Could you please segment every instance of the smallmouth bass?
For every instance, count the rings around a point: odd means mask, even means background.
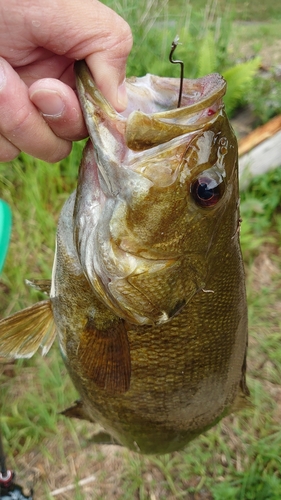
[[[249,394],[246,384],[247,314],[244,272],[239,242],[239,210],[237,142],[224,111],[222,99],[225,92],[225,82],[221,76],[214,74],[195,80],[184,79],[181,108],[176,108],[179,80],[148,75],[127,80],[129,103],[126,113],[118,114],[98,91],[85,62],[76,63],[77,89],[90,137],[83,153],[76,190],[63,207],[58,226],[52,281],[33,284],[49,292],[51,297],[0,321],[0,355],[17,358],[32,356],[40,346],[46,355],[57,335],[62,356],[81,400],[63,414],[98,422],[109,434],[103,441],[115,442],[141,453],[166,453],[183,448],[189,441],[215,424],[225,415],[242,406]]]

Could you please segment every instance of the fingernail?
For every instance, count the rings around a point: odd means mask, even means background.
[[[1,91],[4,86],[5,86],[6,82],[6,76],[3,63],[2,62],[1,60],[0,63],[0,89]]]
[[[128,100],[126,87],[125,80],[118,88],[117,99],[118,97],[118,102],[120,106],[121,109],[122,107],[122,110],[125,110],[128,104]]]
[[[60,95],[55,91],[45,89],[41,89],[36,91],[29,96],[31,100],[35,105],[45,116],[54,117],[59,117],[63,112],[65,108],[65,105]]]

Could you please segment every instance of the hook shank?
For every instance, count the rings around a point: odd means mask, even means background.
[[[169,61],[173,64],[179,64],[181,68],[180,73],[180,81],[179,96],[178,101],[177,108],[179,108],[181,104],[182,93],[184,74],[184,65],[183,61],[179,60],[174,60],[172,56],[179,42],[179,38],[180,37],[176,36],[172,43],[171,48],[171,50],[169,56]]]

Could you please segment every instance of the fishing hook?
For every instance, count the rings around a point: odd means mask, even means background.
[[[180,76],[180,81],[179,96],[178,101],[177,108],[179,108],[181,104],[182,93],[184,74],[184,65],[183,61],[179,60],[174,60],[172,57],[174,52],[176,48],[179,43],[179,36],[177,35],[174,39],[171,46],[171,50],[169,56],[169,61],[173,64],[180,64],[181,69]]]

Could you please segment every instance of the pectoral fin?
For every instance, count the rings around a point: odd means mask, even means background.
[[[38,349],[41,345],[43,356],[48,352],[54,341],[56,334],[55,325],[50,300],[46,300],[38,302],[34,305],[14,314],[7,318],[0,321],[0,355],[5,357],[16,358],[30,358]]]
[[[30,287],[35,289],[43,293],[50,294],[51,286],[51,280],[45,279],[40,279],[42,280],[37,279],[31,280],[26,279],[25,281],[26,285],[30,286]]]
[[[81,368],[87,377],[94,381],[99,387],[113,393],[123,393],[129,390],[130,383],[131,369],[130,348],[126,329],[123,319],[112,325],[112,328],[103,331],[96,328],[90,319],[79,342],[78,356]]]

